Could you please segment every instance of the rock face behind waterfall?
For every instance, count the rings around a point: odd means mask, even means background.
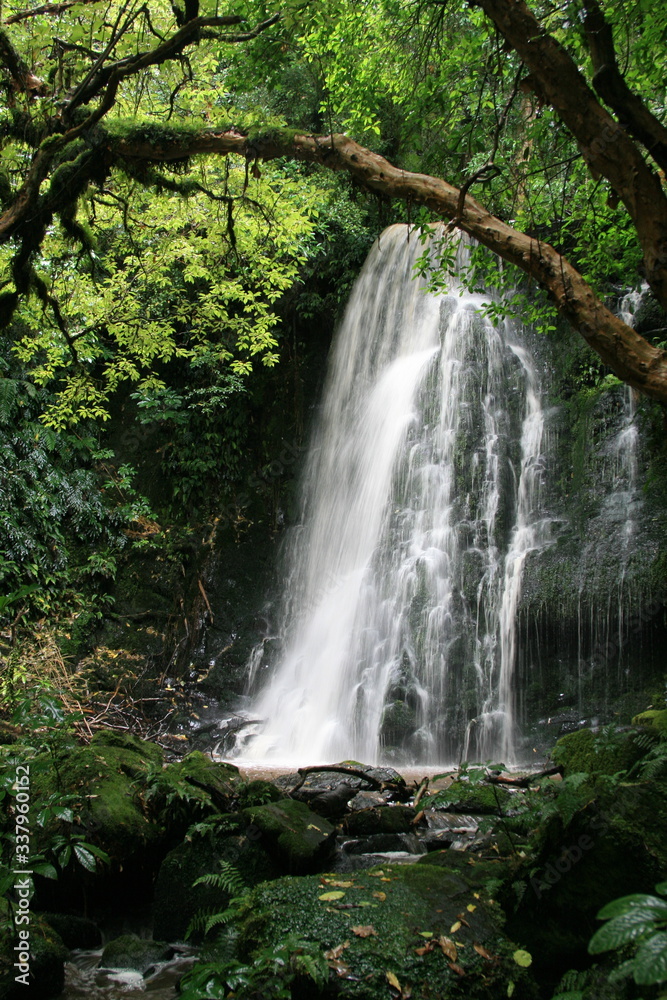
[[[275,762],[328,761],[351,756],[368,761],[437,763],[462,759],[524,759],[541,736],[555,735],[550,718],[559,717],[558,726],[611,712],[612,701],[648,682],[656,667],[652,644],[660,634],[659,549],[667,534],[665,516],[643,489],[649,473],[635,400],[623,387],[606,383],[564,399],[554,378],[555,356],[580,357],[564,330],[558,343],[508,320],[494,324],[487,316],[491,298],[464,292],[453,277],[449,292],[435,297],[414,277],[416,260],[443,247],[438,233],[426,247],[408,227],[394,226],[379,238],[358,280],[330,358],[328,379],[302,477],[300,517],[288,535],[282,567],[282,597],[271,622],[270,641],[259,645],[250,661],[251,714],[265,723],[242,735],[242,755]],[[465,266],[467,247],[460,245],[459,266]]]

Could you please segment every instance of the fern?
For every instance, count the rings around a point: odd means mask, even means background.
[[[238,870],[229,862],[223,860],[219,862],[220,871],[216,873],[208,873],[196,879],[192,886],[204,885],[222,890],[230,896],[229,903],[225,910],[215,911],[211,908],[199,911],[191,920],[186,932],[186,941],[195,931],[202,931],[205,937],[216,927],[224,926],[234,918],[245,900],[248,888]]]
[[[219,861],[220,872],[216,873],[208,873],[200,877],[194,882],[194,886],[201,885],[205,885],[222,889],[230,895],[238,895],[247,889],[242,877],[236,868],[231,863],[224,861]]]

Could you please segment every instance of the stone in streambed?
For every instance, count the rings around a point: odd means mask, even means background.
[[[149,939],[142,939],[135,935],[124,935],[106,944],[100,960],[101,967],[117,970],[128,970],[135,971],[143,975],[158,962],[168,961],[175,954],[173,949],[168,943]]]
[[[352,836],[367,836],[372,834],[393,833],[407,833],[411,832],[416,813],[412,807],[397,804],[393,806],[385,806],[352,812],[345,820],[343,824],[344,832]]]

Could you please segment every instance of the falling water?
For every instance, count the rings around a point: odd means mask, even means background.
[[[550,542],[550,521],[539,508],[544,420],[535,366],[518,330],[506,323],[495,326],[484,316],[485,299],[453,285],[447,295],[432,295],[415,275],[415,261],[425,250],[416,235],[403,226],[393,226],[379,238],[357,282],[333,351],[324,401],[303,475],[301,519],[286,549],[281,658],[263,678],[259,652],[250,666],[254,682],[262,683],[251,712],[266,721],[242,748],[244,757],[285,763],[322,762],[351,757],[371,762],[387,759],[440,763],[459,758],[464,749],[472,755],[513,757],[515,741],[514,672],[517,608],[526,558]]]

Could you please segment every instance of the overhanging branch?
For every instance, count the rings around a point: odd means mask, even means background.
[[[652,398],[667,404],[667,354],[649,344],[644,338],[614,315],[599,299],[575,268],[551,246],[516,230],[491,214],[473,198],[441,179],[396,168],[384,158],[362,147],[344,135],[312,136],[277,130],[251,138],[231,129],[205,131],[194,137],[190,132],[164,141],[109,137],[110,148],[116,156],[147,161],[162,162],[205,154],[236,154],[248,160],[286,158],[316,163],[333,170],[345,170],[369,191],[426,206],[447,222],[453,221],[459,228],[532,277],[550,294],[560,311],[584,337],[590,346],[621,379]]]

